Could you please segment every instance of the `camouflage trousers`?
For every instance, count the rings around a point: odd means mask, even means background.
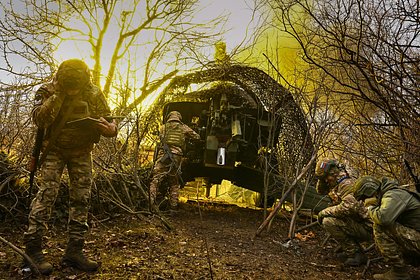
[[[325,217],[323,220],[322,225],[327,232],[330,233],[333,238],[337,240],[347,255],[353,255],[357,252],[360,252],[361,250],[360,242],[366,242],[373,241],[373,236],[372,227],[367,223],[360,222],[348,217],[345,219],[341,219],[333,217]]]
[[[61,177],[65,166],[67,166],[70,181],[69,194],[68,226],[69,238],[76,239],[83,239],[88,229],[88,213],[90,202],[92,179],[92,161],[90,152],[75,156],[65,156],[55,151],[51,151],[46,158],[41,168],[41,176],[39,189],[31,204],[31,210],[29,214],[29,225],[25,235],[29,239],[43,236],[48,228],[48,223],[57,197],[59,192]]]
[[[373,228],[374,232],[375,242],[381,254],[385,259],[386,262],[391,265],[397,267],[404,267],[404,256],[407,256],[411,258],[420,258],[420,232],[414,229],[406,227],[398,223],[395,223],[395,226],[387,227],[382,226],[375,224]]]
[[[163,194],[168,193],[170,206],[175,208],[178,204],[178,199],[180,187],[179,179],[180,171],[182,156],[173,154],[173,161],[168,157],[162,156],[157,159],[154,167],[152,173],[152,179],[149,190],[151,203],[156,203],[156,199],[158,196],[163,182],[165,181],[165,185],[169,186],[168,189],[162,190]]]

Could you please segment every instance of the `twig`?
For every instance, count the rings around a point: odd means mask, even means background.
[[[328,232],[326,237],[321,244],[321,247],[324,247],[326,243],[331,236],[330,232],[329,234]]]
[[[19,248],[5,239],[1,236],[0,237],[0,241],[1,241],[10,247],[16,252],[22,256],[31,266],[34,270],[35,270],[36,274],[40,274],[40,271],[39,271],[37,266],[36,265],[28,255]]]
[[[310,264],[318,267],[329,268],[336,268],[339,266],[330,264],[324,265],[312,262],[307,262]]]
[[[383,259],[383,257],[375,257],[377,258],[369,259],[368,259],[365,267],[362,273],[363,278],[364,277],[369,267],[371,262],[373,262]]]
[[[365,253],[369,251],[373,248],[375,247],[375,243],[374,243],[370,245],[362,251]]]
[[[153,204],[152,207],[152,211],[155,217],[159,218],[167,230],[171,231],[173,228],[169,221],[163,216],[161,212],[157,206]]]
[[[313,222],[307,225],[301,227],[296,230],[295,232],[298,232],[311,227],[318,224],[318,222],[316,221]]]
[[[273,210],[269,215],[258,228],[254,237],[259,236],[264,228],[265,228],[274,217],[280,209],[281,206],[286,198],[295,187],[300,180],[308,171],[314,160],[315,160],[316,154],[314,154],[311,159],[308,163],[302,170],[292,183],[288,190],[285,192],[280,200],[276,205]]]
[[[119,207],[129,213],[136,215],[140,219],[140,215],[144,215],[144,214],[156,216],[162,223],[167,230],[172,230],[173,228],[169,221],[164,217],[163,216],[160,211],[155,205],[152,207],[152,211],[134,211],[128,206],[124,204],[118,196],[118,195],[113,187],[112,189],[114,192],[118,199],[111,199],[102,192],[99,193],[99,195],[106,199],[115,205]],[[112,198],[113,198],[111,194],[110,196]]]
[[[112,203],[113,203],[118,206],[122,209],[129,213],[134,215],[138,218],[141,219],[141,215],[150,215],[159,219],[167,230],[171,231],[173,228],[169,221],[163,216],[159,209],[155,206],[154,207],[152,211],[134,211],[132,210],[127,206],[114,200],[107,199]]]

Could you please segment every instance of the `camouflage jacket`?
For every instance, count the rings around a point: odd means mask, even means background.
[[[36,93],[35,100],[36,103],[33,112],[33,120],[38,127],[46,129],[43,146],[46,146],[52,133],[57,127],[65,112],[70,105],[71,107],[67,117],[67,121],[88,117],[95,117],[106,116],[111,113],[110,109],[102,92],[99,88],[92,84],[88,84],[78,95],[70,97],[60,91],[56,84],[53,82],[41,86]],[[65,125],[59,132],[54,144],[53,148],[57,149],[72,150],[81,150],[88,151],[92,149],[94,143],[99,141],[100,133],[93,127],[89,127],[78,125]]]
[[[161,127],[160,132],[161,142],[165,142],[166,136],[172,132],[170,131],[176,131],[179,135],[177,143],[167,143],[170,150],[173,154],[179,155],[183,155],[185,148],[185,139],[189,138],[199,140],[200,136],[192,129],[186,125],[180,122],[174,121],[170,121]],[[158,154],[162,155],[164,153],[161,149]]]
[[[322,214],[326,217],[328,216],[330,217],[341,218],[351,217],[356,220],[362,221],[370,224],[369,218],[367,214],[367,210],[364,206],[362,201],[357,201],[353,195],[352,188],[354,183],[354,179],[346,177],[342,177],[344,178],[337,184],[337,186],[330,191],[329,195],[335,205],[322,210]]]
[[[368,213],[374,223],[386,226],[391,226],[396,222],[419,231],[420,231],[420,203],[419,199],[420,197],[418,193],[413,193],[405,189],[399,187],[396,181],[384,178],[380,187],[378,198],[380,202],[378,206],[369,207]]]
[[[334,188],[330,190],[329,195],[333,203],[333,204],[337,204],[341,203],[341,202],[345,196],[351,193],[352,193],[352,188],[355,181],[354,179],[348,177],[346,172],[342,171],[341,171],[338,177],[339,179],[337,184]]]

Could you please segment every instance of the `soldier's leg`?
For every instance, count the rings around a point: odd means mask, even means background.
[[[69,217],[68,222],[69,238],[83,239],[88,229],[88,213],[90,204],[92,181],[92,161],[90,152],[80,156],[69,159],[68,166],[68,171],[70,180],[69,195]]]
[[[170,187],[169,198],[170,202],[170,206],[171,208],[175,208],[178,206],[178,202],[180,186],[178,182],[179,181],[175,179],[175,182],[172,183]]]
[[[397,243],[400,245],[403,251],[414,256],[420,257],[420,232],[414,229],[407,227],[404,226],[398,223],[397,223],[395,227],[395,231],[394,234],[396,238]]]
[[[159,191],[159,187],[164,179],[167,172],[166,169],[165,165],[158,160],[155,164],[155,165],[152,172],[152,179],[149,188],[150,201],[151,205],[156,203],[156,199]]]
[[[401,267],[405,265],[404,264],[401,249],[395,240],[394,240],[392,232],[388,228],[375,224],[374,225],[374,232],[375,242],[381,254],[384,258],[386,262],[393,266]]]
[[[360,242],[366,241],[373,240],[371,232],[368,227],[363,224],[357,222],[350,218],[345,220],[331,217],[326,217],[323,221],[323,226],[326,231],[330,233],[332,237],[336,239],[340,244],[342,246],[344,254],[341,256],[342,260],[349,265],[356,266],[360,265],[366,262],[368,260],[364,254],[360,245]]]
[[[179,156],[174,155],[174,162],[172,168],[171,166],[171,171],[169,177],[168,177],[170,189],[169,190],[169,198],[170,206],[171,208],[175,208],[178,206],[178,202],[180,186],[179,180],[180,172],[180,165],[181,157]]]
[[[45,233],[48,227],[48,222],[59,191],[61,177],[65,164],[62,158],[56,153],[51,150],[41,168],[40,186],[37,193],[31,204],[31,210],[29,214],[29,223],[27,231],[25,232],[25,236],[37,235],[42,237]]]
[[[27,230],[24,235],[25,251],[27,255],[31,258],[41,273],[47,275],[51,273],[53,269],[52,265],[49,262],[45,261],[42,251],[42,238],[48,227],[48,221],[51,215],[52,210],[58,194],[61,177],[65,164],[61,157],[52,150],[46,158],[41,170],[41,177],[39,189],[35,197],[32,202],[29,217],[29,225]]]
[[[90,205],[92,178],[92,164],[91,153],[87,153],[83,155],[69,159],[68,168],[70,180],[69,197],[69,220],[68,224],[69,238],[63,261],[64,264],[79,268],[84,271],[95,271],[99,266],[97,262],[90,260],[83,255],[83,248],[85,239],[85,235],[88,229],[88,213]]]
[[[397,231],[397,227],[385,227],[375,224],[374,225],[374,234],[375,242],[381,254],[384,258],[387,263],[391,266],[391,270],[385,273],[381,274],[375,274],[373,279],[410,279],[409,275],[407,271],[406,266],[404,262],[402,249],[398,243],[398,232],[402,230],[400,227]]]
[[[394,232],[396,242],[398,243],[402,251],[404,261],[408,264],[415,266],[420,266],[420,232],[414,229],[404,226],[400,224],[396,224],[395,233]]]

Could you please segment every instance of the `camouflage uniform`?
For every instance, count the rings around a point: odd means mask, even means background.
[[[383,178],[378,194],[379,206],[368,207],[368,212],[374,223],[374,231],[375,241],[382,255],[391,266],[398,267],[404,267],[404,256],[410,256],[410,258],[420,258],[420,205],[419,196],[399,187],[396,181],[389,180],[388,178]]]
[[[82,70],[88,71],[87,65],[77,59],[63,62],[56,74],[53,82],[43,85],[36,93],[36,103],[33,112],[33,119],[38,127],[44,129],[45,133],[43,144],[43,151],[46,155],[41,167],[40,187],[31,205],[28,228],[24,235],[27,253],[36,259],[36,263],[43,274],[49,274],[52,270],[52,266],[44,260],[40,249],[42,245],[42,238],[48,227],[48,222],[59,191],[61,178],[64,168],[67,167],[70,180],[69,193],[69,213],[68,220],[69,242],[65,256],[74,262],[77,267],[83,270],[94,270],[98,267],[97,263],[86,259],[81,253],[85,234],[88,229],[88,211],[90,203],[92,176],[92,163],[91,152],[95,143],[99,141],[101,135],[99,129],[90,126],[72,125],[66,122],[86,117],[107,116],[111,113],[104,96],[99,88],[90,83],[90,74]],[[70,75],[62,74],[66,69],[70,71]],[[76,73],[74,79],[71,75],[74,71]],[[74,95],[67,94],[73,90]],[[71,87],[76,84],[76,88]]]
[[[43,236],[47,228],[48,221],[59,190],[61,177],[64,167],[67,166],[70,179],[69,192],[70,196],[69,221],[69,237],[82,238],[88,229],[87,220],[91,188],[92,166],[91,153],[94,143],[98,141],[100,136],[96,130],[77,126],[65,125],[61,130],[41,167],[41,180],[39,190],[31,205],[31,211],[29,215],[29,226],[26,235],[38,235]],[[57,86],[54,82],[43,86],[37,91],[36,98],[38,102],[35,106],[33,117],[36,124],[40,127],[46,128],[46,135],[43,145],[44,149],[48,143],[51,132],[63,116],[59,112],[65,111],[71,101],[61,95]],[[110,114],[110,110],[102,93],[98,87],[90,84],[83,89],[81,102],[72,107],[76,114],[69,114],[68,120],[91,116],[105,116]]]
[[[320,171],[316,169],[316,175],[321,178],[317,185],[317,192],[322,193],[330,189],[328,194],[332,201],[333,205],[319,212],[318,216],[324,229],[334,238],[339,242],[344,253],[343,260],[350,265],[358,265],[362,262],[364,262],[364,258],[360,242],[373,241],[372,230],[372,224],[367,215],[367,211],[362,202],[357,201],[353,195],[352,191],[354,179],[350,178],[346,171],[342,168],[337,167],[329,171],[323,177]],[[330,185],[322,184],[322,180],[326,180],[325,176],[331,176]],[[360,262],[353,259],[352,256],[358,256]],[[321,160],[317,165],[323,164]],[[340,165],[336,163],[338,167]],[[351,257],[348,259],[344,258]]]
[[[167,122],[160,128],[160,134],[161,142],[159,146],[155,163],[152,173],[152,180],[150,186],[150,196],[151,204],[156,203],[156,200],[160,186],[165,179],[169,186],[169,202],[171,207],[174,208],[177,206],[180,186],[179,179],[181,172],[181,164],[183,153],[185,149],[185,139],[188,138],[199,140],[200,136],[193,130],[181,122],[182,117],[179,112],[173,111],[168,114]],[[169,151],[165,151],[164,146],[166,144]]]
[[[326,231],[330,233],[332,237],[338,241],[346,254],[350,256],[355,254],[362,251],[359,242],[369,241],[373,240],[372,231],[372,225],[367,215],[366,209],[361,202],[357,201],[350,191],[355,180],[348,178],[340,182],[330,193],[330,197],[336,205],[327,208],[321,211],[321,215],[324,217],[322,224]]]

